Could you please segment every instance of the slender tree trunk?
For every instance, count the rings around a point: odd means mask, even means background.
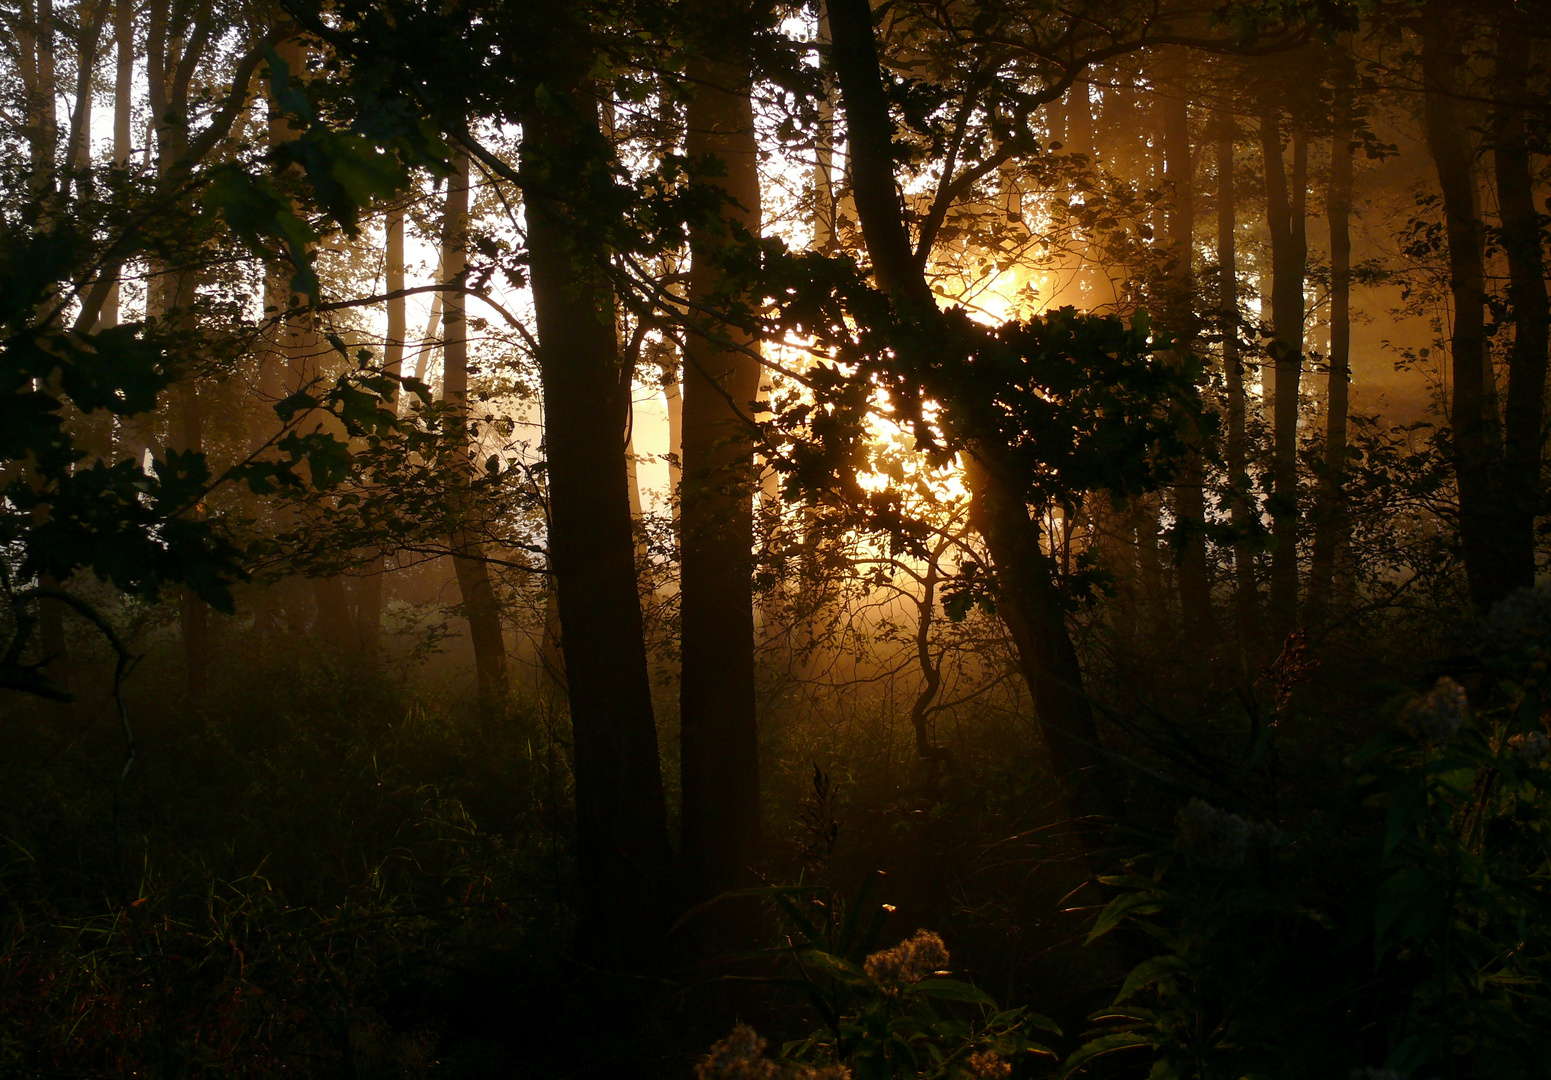
[[[606,253],[587,246],[587,229],[570,224],[571,202],[589,187],[580,176],[611,153],[598,128],[596,103],[579,90],[536,107],[525,119],[521,167],[546,423],[550,563],[557,589],[565,672],[573,732],[581,890],[586,946],[615,963],[638,961],[660,928],[670,857],[657,739],[638,590],[623,444],[629,390],[618,349],[614,297],[601,268]]]
[[[1508,364],[1503,486],[1504,496],[1499,589],[1506,591],[1533,585],[1535,574],[1535,522],[1543,499],[1541,476],[1545,414],[1544,403],[1551,316],[1525,120],[1525,107],[1531,102],[1527,85],[1530,41],[1536,25],[1514,7],[1503,13],[1496,29],[1496,95],[1499,102],[1491,133],[1502,242],[1509,269],[1508,297],[1514,324],[1514,341]]]
[[[1333,594],[1337,562],[1349,542],[1344,493],[1348,432],[1350,365],[1350,328],[1351,242],[1349,224],[1353,185],[1353,158],[1351,142],[1351,82],[1348,72],[1338,74],[1333,110],[1335,126],[1331,144],[1331,165],[1327,201],[1331,263],[1330,306],[1330,333],[1325,471],[1316,512],[1315,540],[1309,587],[1311,607],[1323,614]],[[1345,35],[1340,63],[1350,66],[1346,53],[1351,37]]]
[[[833,97],[826,93],[817,102],[818,116],[814,181],[815,186],[814,235],[813,250],[822,253],[831,253],[836,244],[836,201],[833,170],[835,143],[835,122]],[[819,0],[817,35],[817,44],[826,48],[832,44],[828,0]]]
[[[1455,71],[1463,63],[1454,6],[1441,0],[1430,0],[1423,14],[1422,61],[1424,81],[1424,115],[1428,147],[1438,174],[1443,200],[1453,318],[1450,342],[1453,391],[1450,412],[1459,503],[1459,535],[1472,602],[1483,610],[1511,590],[1510,578],[1503,573],[1502,503],[1493,448],[1497,442],[1495,416],[1489,415],[1485,307],[1485,279],[1477,183],[1472,169],[1473,151],[1457,95]]]
[[[505,648],[500,610],[479,536],[480,526],[466,488],[471,478],[469,426],[467,330],[464,293],[469,213],[469,167],[466,155],[454,154],[454,170],[448,181],[443,223],[442,262],[448,288],[443,292],[444,355],[443,400],[452,407],[447,422],[457,428],[451,451],[457,458],[449,463],[458,494],[458,523],[450,540],[454,568],[474,652],[480,714],[487,725],[498,721],[504,713],[508,689]]]
[[[749,353],[725,349],[706,337],[691,335],[686,340],[683,388],[683,469],[680,522],[682,659],[681,686],[682,858],[696,900],[734,886],[756,859],[760,837],[758,743],[755,714],[752,491],[755,479],[750,419],[762,369]],[[691,232],[690,299],[713,305],[725,294],[724,272],[718,263],[738,227],[757,237],[761,221],[758,163],[748,62],[696,59],[687,72],[696,89],[687,112],[686,152],[693,158],[714,156],[723,167],[716,185],[728,195],[721,229],[699,228]],[[728,326],[716,328],[734,342],[752,350],[755,338]]]
[[[1291,137],[1293,162],[1290,179],[1284,162],[1280,124],[1274,115],[1261,118],[1260,133],[1272,254],[1272,355],[1276,376],[1273,409],[1273,493],[1270,503],[1274,536],[1270,603],[1272,632],[1279,639],[1289,633],[1298,621],[1298,556],[1299,522],[1297,457],[1300,384],[1304,344],[1304,282],[1307,260],[1305,209],[1307,181],[1307,137],[1298,132]]]
[[[1217,172],[1217,246],[1227,421],[1225,462],[1230,493],[1229,512],[1234,531],[1235,615],[1241,651],[1250,648],[1259,634],[1258,598],[1255,577],[1254,552],[1248,536],[1255,515],[1250,496],[1250,481],[1246,468],[1246,400],[1240,344],[1240,317],[1236,245],[1235,124],[1231,114],[1224,109],[1218,113]]]
[[[1164,327],[1176,338],[1175,361],[1184,364],[1186,356],[1194,352],[1199,328],[1195,311],[1194,245],[1195,209],[1194,160],[1190,144],[1188,105],[1182,97],[1171,96],[1161,98],[1165,176],[1173,193],[1164,228],[1170,255],[1164,298]],[[1173,489],[1174,508],[1183,540],[1177,554],[1181,611],[1184,627],[1193,639],[1209,642],[1214,630],[1205,538],[1205,505],[1203,467],[1198,449],[1188,456]],[[1194,421],[1186,417],[1180,421],[1188,426],[1187,437],[1197,446],[1201,436]],[[1181,62],[1178,75],[1187,75]]]
[[[407,329],[405,297],[392,295],[405,289],[404,212],[400,207],[388,212],[385,222],[384,289],[390,298],[386,303],[386,333],[383,359],[384,373],[395,379],[401,376]],[[386,560],[380,553],[373,561],[359,584],[357,598],[357,635],[362,655],[370,662],[379,657],[381,645],[381,628]],[[389,406],[396,409],[397,389],[390,391]]]
[[[112,159],[115,167],[128,169],[132,145],[132,126],[134,63],[134,0],[114,0],[114,30],[116,50],[116,75],[114,87],[114,113]],[[104,328],[118,326],[120,319],[120,289],[116,276],[98,319],[98,325]]]
[[[90,149],[93,77],[95,73],[101,32],[111,0],[78,0],[77,5],[76,73],[75,100],[66,155],[67,166],[72,170],[83,171],[90,165]]]
[[[1093,717],[1083,689],[1082,674],[1067,628],[1050,558],[1041,550],[1039,525],[1032,521],[998,438],[958,431],[976,528],[988,543],[997,580],[1000,613],[1013,636],[1022,673],[1029,686],[1051,766],[1067,796],[1069,810],[1080,812],[1107,807],[1107,775],[1095,743]],[[830,7],[835,66],[845,106],[854,198],[875,276],[906,318],[922,326],[925,339],[937,314],[935,302],[908,240],[893,173],[892,129],[883,92],[868,0],[832,0]]]

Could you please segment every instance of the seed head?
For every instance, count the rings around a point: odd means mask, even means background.
[[[787,1075],[787,1080],[851,1080],[851,1072],[845,1065],[837,1063],[820,1066],[796,1065]]]
[[[728,1036],[714,1044],[706,1057],[695,1069],[696,1080],[774,1080],[778,1072],[777,1066],[763,1057],[767,1043],[750,1026],[738,1025]]]
[[[902,985],[915,983],[935,972],[946,968],[949,962],[949,954],[940,936],[922,928],[911,938],[892,948],[875,953],[865,958],[864,969],[868,975],[892,991]]]
[[[1415,736],[1426,744],[1440,744],[1452,738],[1470,717],[1469,703],[1464,689],[1451,678],[1441,677],[1431,691],[1410,703],[1402,714],[1402,720]]]
[[[1012,1068],[1011,1064],[1001,1059],[995,1051],[986,1051],[970,1055],[967,1062],[970,1072],[979,1080],[1004,1080],[1011,1075]]]
[[[1524,764],[1533,765],[1542,763],[1551,757],[1551,737],[1541,731],[1512,735],[1507,741],[1507,748],[1509,756]]]

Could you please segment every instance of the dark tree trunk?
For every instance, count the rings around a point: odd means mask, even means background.
[[[693,900],[735,887],[756,859],[760,839],[758,745],[755,711],[752,493],[755,476],[750,422],[762,368],[752,354],[722,347],[711,338],[691,334],[685,343],[682,393],[681,572],[681,709],[682,859]],[[757,237],[760,225],[760,191],[748,62],[696,59],[687,71],[695,91],[687,112],[686,152],[693,158],[714,156],[723,167],[716,184],[729,197],[720,222],[691,231],[690,298],[710,307],[727,298],[718,261],[739,227]],[[754,338],[723,325],[714,332],[750,349]]]
[[[1501,537],[1504,526],[1494,450],[1497,440],[1495,410],[1489,409],[1489,362],[1486,345],[1485,279],[1477,185],[1472,167],[1473,151],[1457,94],[1455,71],[1463,61],[1452,4],[1431,0],[1424,11],[1422,38],[1425,125],[1428,146],[1438,174],[1443,199],[1453,320],[1450,341],[1453,394],[1450,411],[1459,505],[1459,535],[1471,599],[1483,609],[1511,590],[1511,578],[1505,574]]]
[[[529,252],[545,410],[550,562],[558,593],[561,639],[573,732],[584,941],[595,951],[619,961],[638,956],[660,929],[670,857],[659,757],[637,582],[624,445],[629,388],[618,350],[613,293],[601,269],[605,253],[588,246],[586,226],[571,223],[569,199],[586,190],[588,170],[610,154],[597,123],[596,104],[582,91],[557,96],[525,118],[522,167]]]
[[[1510,590],[1533,585],[1535,573],[1535,522],[1542,500],[1541,468],[1544,436],[1544,401],[1551,316],[1546,283],[1546,274],[1525,123],[1530,38],[1536,26],[1515,8],[1504,13],[1497,27],[1496,94],[1499,103],[1491,134],[1501,228],[1501,240],[1509,268],[1508,297],[1514,323],[1514,341],[1508,364],[1503,482],[1504,496],[1499,589]]]
[[[1274,547],[1272,555],[1270,602],[1271,629],[1277,640],[1289,633],[1298,621],[1298,564],[1299,510],[1297,460],[1300,381],[1303,358],[1307,247],[1305,209],[1307,182],[1307,137],[1299,132],[1292,135],[1292,168],[1290,178],[1284,162],[1280,124],[1274,115],[1262,117],[1260,126],[1268,220],[1272,251],[1271,325],[1275,388],[1273,410],[1272,514]]]
[[[1240,322],[1236,244],[1235,123],[1231,114],[1224,110],[1218,113],[1217,172],[1217,248],[1227,422],[1225,462],[1230,493],[1229,510],[1234,532],[1234,610],[1241,650],[1249,650],[1258,634],[1259,618],[1253,547],[1247,537],[1255,515],[1250,496],[1250,481],[1246,469],[1246,406],[1240,338]]]
[[[467,156],[454,154],[454,173],[449,177],[443,224],[442,265],[449,287],[443,293],[444,400],[453,407],[448,419],[462,434],[453,441],[455,459],[448,464],[461,505],[457,513],[458,523],[451,538],[453,564],[474,651],[480,714],[486,723],[496,722],[504,713],[508,688],[505,648],[500,610],[479,536],[482,525],[465,493],[471,470],[469,435],[467,331],[464,288],[469,216],[469,177]]]
[[[1328,379],[1325,469],[1315,513],[1315,539],[1309,585],[1310,605],[1318,615],[1325,614],[1333,594],[1337,564],[1350,543],[1344,492],[1347,453],[1350,369],[1350,326],[1351,242],[1349,224],[1353,185],[1350,74],[1344,70],[1337,75],[1333,106],[1334,128],[1331,144],[1331,162],[1327,201],[1331,266],[1330,295],[1330,345]],[[1349,67],[1350,62],[1343,49],[1339,62]]]
[[[1015,640],[1021,671],[1030,688],[1052,769],[1063,786],[1072,811],[1106,808],[1106,773],[1094,740],[1093,721],[1049,558],[1041,551],[1039,526],[1030,518],[1012,469],[1003,461],[995,434],[957,431],[977,527],[989,546],[996,576],[1000,612]],[[866,0],[831,0],[830,13],[834,61],[845,108],[854,197],[874,275],[904,316],[922,326],[926,337],[938,309],[910,245],[895,184],[891,125],[880,77],[870,6]]]
[[[1165,174],[1172,194],[1166,221],[1166,241],[1170,252],[1163,307],[1164,327],[1176,338],[1175,362],[1183,363],[1187,355],[1194,352],[1199,328],[1195,311],[1195,283],[1193,265],[1195,214],[1194,162],[1190,144],[1188,107],[1177,86],[1173,94],[1161,98]],[[1173,488],[1174,508],[1182,538],[1177,554],[1181,614],[1186,632],[1198,640],[1212,638],[1214,626],[1205,540],[1205,505],[1202,462],[1198,451],[1190,453]],[[1186,419],[1192,441],[1199,444],[1199,433],[1193,421]],[[1185,74],[1181,63],[1178,74]]]

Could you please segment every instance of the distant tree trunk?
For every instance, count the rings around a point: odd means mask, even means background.
[[[1457,96],[1455,72],[1463,62],[1456,7],[1442,0],[1428,0],[1422,22],[1422,64],[1424,80],[1424,114],[1427,143],[1438,174],[1443,200],[1453,318],[1450,342],[1453,391],[1450,413],[1459,503],[1459,534],[1471,599],[1482,610],[1512,590],[1514,577],[1505,572],[1508,555],[1501,542],[1506,532],[1494,450],[1499,441],[1495,411],[1489,407],[1489,358],[1486,342],[1484,261],[1477,186],[1472,166],[1474,154]]]
[[[1271,579],[1271,628],[1277,640],[1289,633],[1298,622],[1298,555],[1299,523],[1297,458],[1300,384],[1304,346],[1304,281],[1307,265],[1305,204],[1307,185],[1307,136],[1300,132],[1292,134],[1292,167],[1290,179],[1284,162],[1280,124],[1275,115],[1265,115],[1259,123],[1272,254],[1271,320],[1273,341],[1271,350],[1276,376],[1273,412],[1273,493],[1270,503],[1274,544]]]
[[[1538,26],[1516,8],[1507,7],[1496,28],[1496,109],[1491,135],[1503,248],[1509,265],[1508,297],[1514,324],[1514,343],[1508,362],[1503,488],[1504,494],[1500,590],[1507,591],[1532,585],[1535,577],[1535,520],[1542,502],[1541,472],[1545,417],[1544,402],[1551,318],[1526,124],[1524,111],[1531,101],[1527,86],[1530,40]]]
[[[1064,789],[1070,810],[1078,812],[1108,808],[1107,773],[1095,743],[1094,724],[1049,557],[1041,550],[1039,525],[1031,519],[1005,452],[994,433],[959,432],[966,482],[972,493],[972,523],[987,541],[997,581],[998,610],[1013,636],[1022,673],[1031,691],[1051,767]],[[868,0],[831,0],[830,11],[835,67],[845,106],[853,189],[868,252],[880,287],[890,294],[903,315],[928,330],[937,313],[935,301],[910,245],[895,184],[892,145],[893,131],[882,86]]]
[[[1246,469],[1246,401],[1240,345],[1240,321],[1236,246],[1235,123],[1227,109],[1218,111],[1217,190],[1218,221],[1217,246],[1227,421],[1225,462],[1230,493],[1230,520],[1234,527],[1235,615],[1241,651],[1249,647],[1258,635],[1258,604],[1253,550],[1247,536],[1255,513],[1250,498],[1250,482]]]
[[[837,242],[835,182],[834,174],[835,122],[833,97],[826,93],[817,102],[818,116],[814,179],[815,193],[813,250],[822,253],[831,254]],[[832,38],[827,0],[818,0],[817,43],[828,48],[832,43]]]
[[[400,207],[389,211],[385,219],[384,289],[389,298],[386,302],[386,334],[383,353],[384,372],[395,379],[401,376],[407,328],[405,296],[397,295],[405,289],[404,212]],[[380,553],[372,562],[359,584],[357,598],[357,634],[361,653],[369,662],[379,657],[381,645],[381,628],[386,561]],[[389,392],[388,405],[396,410],[397,388]]]
[[[114,28],[116,51],[116,75],[114,87],[114,113],[112,159],[115,166],[128,169],[132,146],[132,132],[134,61],[134,0],[114,0]],[[98,325],[104,328],[118,326],[120,319],[120,289],[116,275],[98,320]]]
[[[755,711],[752,490],[755,478],[750,418],[762,370],[756,358],[693,334],[686,338],[683,383],[683,478],[681,490],[681,699],[682,856],[693,900],[724,891],[743,879],[756,858],[760,839],[758,745]],[[720,260],[736,226],[757,237],[761,223],[758,157],[747,60],[694,59],[687,72],[695,91],[687,112],[686,153],[693,158],[714,156],[723,166],[716,184],[731,200],[723,207],[721,228],[696,228],[691,233],[692,268],[687,295],[710,306],[727,297]],[[717,328],[736,344],[752,349],[756,339],[731,327]],[[724,53],[738,55],[738,42],[727,42]]]
[[[572,721],[584,942],[616,963],[636,961],[661,928],[670,858],[657,738],[636,573],[623,444],[629,390],[619,356],[613,293],[601,268],[607,254],[587,246],[588,230],[570,224],[571,200],[588,188],[581,175],[611,154],[598,126],[596,102],[579,88],[539,105],[524,119],[521,169],[544,404],[549,508],[549,557],[558,596],[565,674]]]
[[[152,4],[147,51],[147,86],[153,121],[158,175],[165,177],[184,165],[189,154],[188,98],[199,55],[197,44],[208,31],[208,24],[184,27],[189,37],[180,40],[171,35],[166,3]],[[208,693],[210,658],[210,623],[208,606],[190,590],[183,589],[180,604],[180,624],[185,651],[187,686],[191,697],[198,701]],[[195,270],[161,268],[161,275],[151,282],[151,288],[162,295],[156,307],[171,337],[190,324],[198,283]],[[171,427],[170,447],[189,452],[204,452],[204,421],[201,388],[194,380],[185,380],[174,391],[179,410]]]
[[[679,524],[681,515],[681,496],[683,471],[683,401],[680,374],[677,370],[670,370],[665,374],[664,387],[664,396],[668,427],[669,486],[672,497],[672,513],[675,525]]]
[[[29,146],[29,158],[34,171],[34,184],[50,183],[57,160],[58,143],[55,60],[55,32],[52,0],[38,0],[30,12],[24,4],[18,30],[22,89],[25,95],[25,133]]]
[[[66,153],[66,163],[71,170],[83,171],[90,165],[90,146],[93,85],[101,32],[111,0],[77,0],[76,49],[77,69],[73,111]]]
[[[1337,74],[1333,107],[1334,129],[1331,145],[1331,164],[1327,200],[1331,263],[1330,306],[1330,344],[1328,380],[1325,475],[1320,489],[1309,590],[1311,607],[1322,615],[1332,597],[1338,560],[1350,543],[1344,494],[1348,433],[1350,366],[1350,330],[1351,242],[1349,224],[1353,184],[1353,165],[1351,121],[1352,93],[1349,71]],[[1343,47],[1341,63],[1350,66]],[[1349,34],[1342,43],[1349,48]]]
[[[1176,338],[1175,361],[1183,364],[1187,355],[1194,352],[1199,328],[1195,309],[1194,246],[1195,208],[1194,159],[1190,144],[1188,105],[1177,89],[1161,99],[1165,176],[1173,192],[1164,228],[1171,259],[1164,287],[1164,327]],[[1173,489],[1174,507],[1183,541],[1178,551],[1179,590],[1184,628],[1196,640],[1212,638],[1214,627],[1205,539],[1205,504],[1203,468],[1199,450],[1193,450],[1185,461]],[[1199,446],[1200,434],[1193,420],[1183,419],[1191,444]],[[1186,75],[1182,62],[1178,74]]]
[[[471,479],[473,447],[469,443],[468,359],[464,293],[469,213],[469,168],[467,156],[455,152],[447,190],[443,222],[442,261],[447,287],[443,293],[444,355],[443,400],[452,407],[447,422],[458,430],[451,451],[457,458],[448,464],[456,474],[457,523],[450,541],[453,565],[473,646],[480,713],[486,724],[497,722],[504,714],[508,689],[505,648],[500,610],[479,536],[481,525],[467,496],[466,486]]]

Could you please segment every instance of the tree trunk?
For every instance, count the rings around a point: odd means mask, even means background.
[[[755,479],[750,420],[762,368],[751,354],[722,348],[707,337],[691,334],[686,338],[683,383],[681,521],[681,708],[682,858],[694,901],[736,886],[756,858],[760,837],[758,747],[755,711],[752,490]],[[761,221],[758,164],[748,62],[695,59],[687,73],[696,90],[687,112],[686,153],[693,158],[714,156],[723,167],[716,185],[727,194],[720,228],[698,228],[691,232],[692,267],[687,295],[710,306],[726,296],[719,259],[738,227],[757,237]],[[718,327],[716,333],[752,350],[755,338],[731,327]]]
[[[112,159],[115,166],[127,169],[132,147],[132,131],[134,60],[134,0],[114,0],[114,30],[116,49],[116,77],[114,87],[114,113]],[[117,326],[120,320],[120,289],[116,276],[98,319],[98,326],[105,328]]]
[[[1512,578],[1504,573],[1502,503],[1494,454],[1496,417],[1489,415],[1485,306],[1485,277],[1476,179],[1472,171],[1473,151],[1456,94],[1455,70],[1463,61],[1457,35],[1461,28],[1450,24],[1455,8],[1442,0],[1429,0],[1423,17],[1422,56],[1426,137],[1442,189],[1453,321],[1450,342],[1453,395],[1450,410],[1459,504],[1459,535],[1471,599],[1482,610],[1510,591]]]
[[[1253,548],[1247,536],[1255,516],[1250,496],[1250,480],[1246,470],[1246,400],[1240,344],[1240,320],[1236,244],[1235,123],[1230,112],[1221,109],[1218,114],[1217,171],[1217,244],[1222,342],[1227,420],[1225,463],[1230,491],[1229,513],[1234,530],[1235,614],[1240,650],[1249,649],[1258,635],[1259,619]]]
[[[479,710],[485,724],[497,722],[504,714],[508,689],[505,648],[500,610],[479,536],[480,526],[467,492],[472,466],[470,458],[475,448],[469,444],[468,360],[464,289],[469,218],[469,168],[467,156],[455,152],[447,190],[443,222],[442,261],[447,287],[443,293],[444,355],[443,400],[452,407],[446,423],[456,426],[449,465],[459,503],[453,535],[450,539],[454,569],[474,651]]]
[[[407,328],[405,296],[393,296],[405,289],[404,212],[400,208],[389,211],[385,219],[384,289],[389,298],[386,302],[386,334],[383,353],[384,372],[395,379],[401,376]],[[370,663],[379,657],[381,645],[381,627],[386,560],[380,553],[369,566],[367,574],[359,583],[357,603],[357,637],[362,656]],[[388,405],[396,410],[397,392],[395,388],[390,393]]]
[[[1193,265],[1195,214],[1194,161],[1190,143],[1188,107],[1177,85],[1173,94],[1161,98],[1165,173],[1172,195],[1165,224],[1165,234],[1170,256],[1163,307],[1164,328],[1176,338],[1175,361],[1182,364],[1195,349],[1198,327],[1195,311],[1195,283]],[[1174,509],[1182,539],[1177,551],[1181,613],[1186,633],[1203,644],[1209,642],[1214,630],[1205,538],[1205,504],[1202,460],[1198,451],[1193,451],[1183,464],[1173,489]],[[1193,419],[1182,417],[1192,445],[1199,445],[1200,433]],[[1180,63],[1178,74],[1187,75]]]
[[[976,439],[976,432],[956,432],[974,509],[974,523],[990,547],[999,598],[998,610],[1013,636],[1022,673],[1030,688],[1051,768],[1063,788],[1070,812],[1104,808],[1108,775],[1094,741],[1094,725],[1050,562],[1039,546],[1039,530],[999,454],[997,437]],[[831,0],[830,13],[834,61],[846,113],[853,192],[874,275],[905,317],[927,328],[937,315],[936,303],[911,249],[895,184],[891,127],[881,82],[870,8],[867,0]]]
[[[1535,573],[1535,522],[1542,500],[1541,468],[1544,436],[1544,401],[1551,317],[1525,121],[1530,37],[1536,26],[1515,8],[1504,13],[1496,30],[1496,97],[1499,102],[1491,133],[1502,242],[1509,269],[1508,297],[1514,324],[1514,341],[1508,364],[1503,483],[1504,501],[1499,590],[1511,590],[1533,585]]]
[[[1345,513],[1344,485],[1347,453],[1350,369],[1350,330],[1351,242],[1349,224],[1353,184],[1350,73],[1342,72],[1337,75],[1333,109],[1334,124],[1327,203],[1331,265],[1330,300],[1330,338],[1325,469],[1316,514],[1314,550],[1309,584],[1310,604],[1317,613],[1324,614],[1333,594],[1337,562],[1350,543]],[[1343,47],[1341,63],[1351,65]],[[1349,47],[1348,34],[1342,40]]]
[[[1269,506],[1274,523],[1270,607],[1271,629],[1276,640],[1288,634],[1298,622],[1298,553],[1299,523],[1297,457],[1300,384],[1304,344],[1304,282],[1307,260],[1305,209],[1307,181],[1307,137],[1296,132],[1291,139],[1293,163],[1290,179],[1285,165],[1279,119],[1269,114],[1259,121],[1268,218],[1272,249],[1271,324],[1273,340],[1271,350],[1276,377],[1273,408],[1273,493]]]
[[[549,509],[549,556],[558,596],[564,664],[573,731],[579,862],[584,928],[580,939],[595,953],[616,963],[639,960],[660,927],[670,856],[655,722],[638,592],[623,443],[629,390],[619,357],[613,294],[601,268],[606,253],[586,246],[588,231],[570,224],[568,199],[588,188],[581,176],[611,153],[599,130],[595,102],[579,90],[537,107],[525,118],[521,166],[544,407]]]
[[[77,0],[76,72],[75,101],[66,153],[66,163],[71,170],[84,171],[90,164],[91,120],[94,78],[102,27],[112,0]]]

